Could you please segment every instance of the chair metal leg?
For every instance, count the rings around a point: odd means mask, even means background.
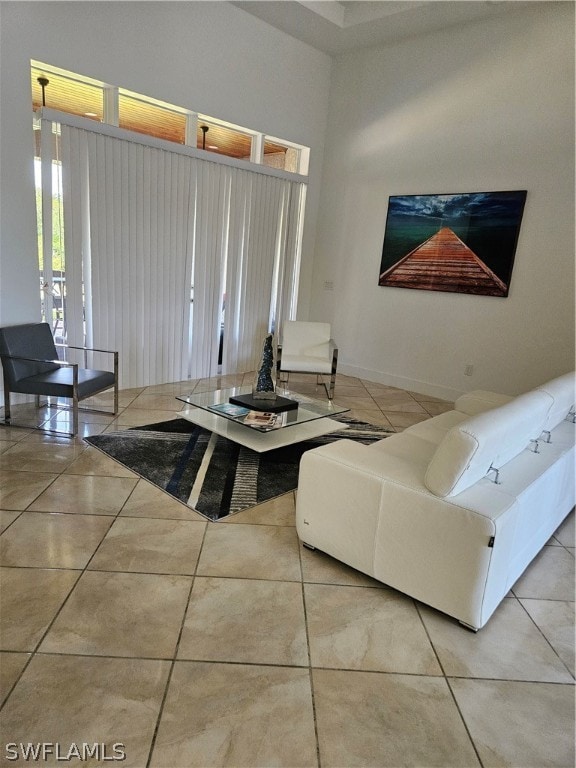
[[[334,398],[334,393],[335,387],[336,375],[334,371],[331,375],[330,380],[330,385],[327,391],[328,399],[331,400]]]
[[[117,415],[119,410],[119,394],[118,371],[118,352],[114,352],[114,381],[115,379],[114,388],[114,405],[113,407],[114,411],[114,415]]]
[[[73,423],[73,427],[72,436],[75,437],[78,433],[78,416],[79,404],[78,381],[78,366],[74,364],[73,369],[73,394],[72,401]]]
[[[338,356],[338,349],[334,347],[332,361],[330,383],[330,387],[328,391],[328,399],[332,400],[334,396],[335,385],[336,381],[336,376]]]
[[[8,387],[7,382],[4,382],[4,424],[10,424],[11,420],[10,401],[10,392]]]
[[[73,425],[72,436],[75,437],[78,433],[79,422],[78,409],[78,402],[77,398],[73,398],[72,414],[73,420]]]

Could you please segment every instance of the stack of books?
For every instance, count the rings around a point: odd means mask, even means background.
[[[271,429],[277,424],[277,414],[269,412],[251,411],[244,417],[244,424],[262,429],[266,428]]]
[[[254,411],[242,406],[230,403],[222,403],[209,406],[209,409],[224,416],[230,417],[251,427],[265,431],[276,428],[281,427],[281,420],[278,418],[279,414],[270,412],[258,411]]]

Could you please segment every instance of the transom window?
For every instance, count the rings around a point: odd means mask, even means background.
[[[34,112],[42,106],[88,118],[93,120],[177,143],[298,174],[307,175],[309,160],[309,148],[279,138],[267,136],[257,131],[232,124],[211,116],[205,115],[109,84],[36,61],[31,61],[31,92]]]
[[[135,95],[118,92],[118,123],[119,127],[129,130],[182,144],[185,144],[186,132],[186,114],[182,111],[176,111],[167,107],[163,107]]]

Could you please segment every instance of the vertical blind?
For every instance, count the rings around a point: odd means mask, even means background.
[[[221,354],[221,373],[253,371],[259,363],[264,335],[295,315],[305,190],[305,183],[157,147],[62,123],[61,140],[67,304],[68,343],[119,350],[121,387],[137,387],[216,375]]]

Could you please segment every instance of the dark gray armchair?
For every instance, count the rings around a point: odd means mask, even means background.
[[[114,388],[113,416],[118,413],[118,352],[55,344],[48,322],[0,327],[0,357],[3,369],[4,391],[4,423],[11,426],[10,393],[36,395],[36,406],[40,407],[40,396],[68,398],[72,400],[73,429],[71,433],[47,429],[43,431],[72,437],[78,434],[78,420],[79,402],[98,393]],[[88,351],[113,355],[113,371],[98,370],[78,366],[80,364],[59,360],[56,346],[83,351],[85,364]],[[84,408],[89,411],[111,413],[93,408]]]

